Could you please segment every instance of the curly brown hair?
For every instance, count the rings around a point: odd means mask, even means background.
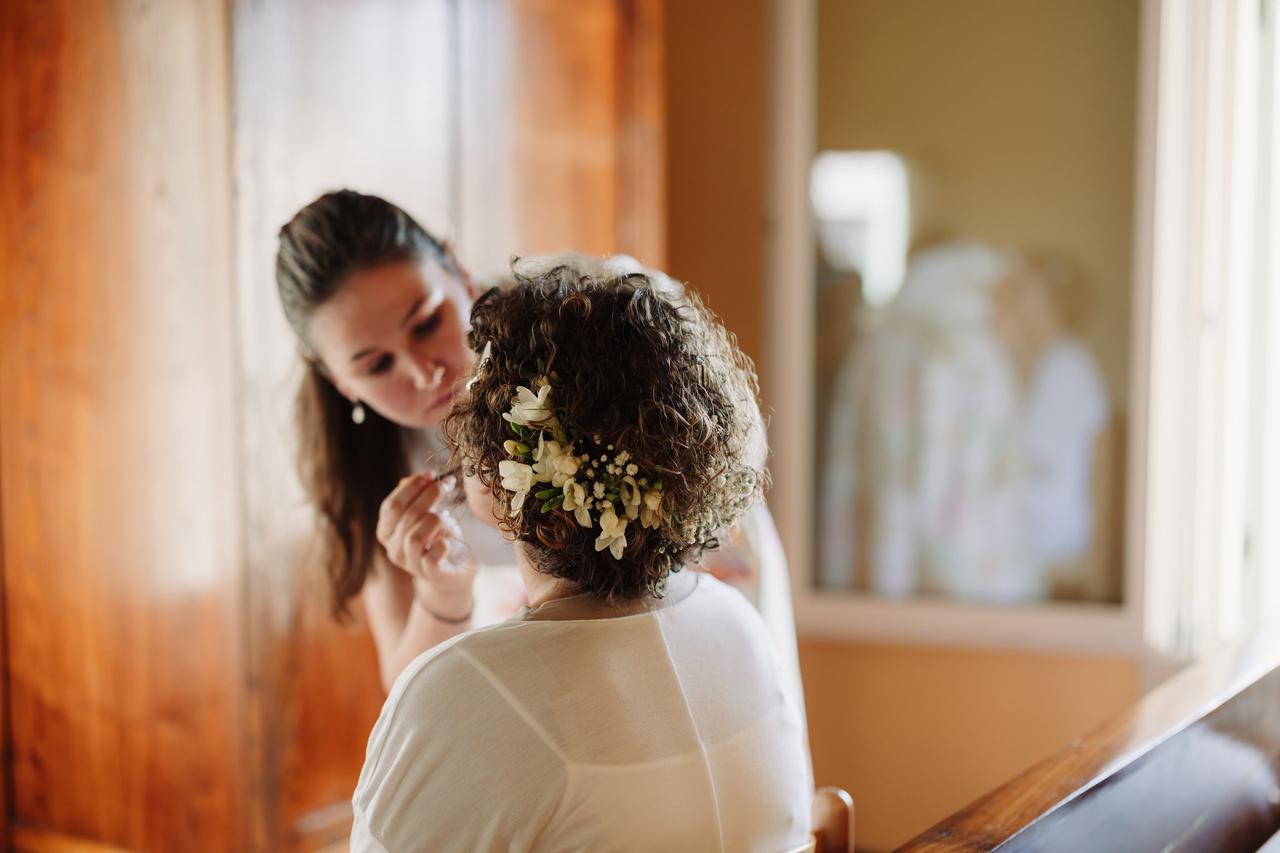
[[[495,495],[495,517],[523,544],[537,569],[606,600],[661,596],[667,576],[719,545],[717,535],[735,522],[759,496],[768,476],[748,458],[759,425],[758,384],[751,361],[737,347],[735,338],[693,293],[667,294],[644,273],[614,274],[585,270],[583,264],[567,263],[525,275],[517,262],[514,287],[489,291],[473,306],[469,344],[478,354],[490,345],[490,357],[479,367],[470,393],[459,397],[443,428],[466,475],[477,476]],[[575,441],[574,453],[624,449],[645,476],[662,484],[662,515],[657,527],[628,526],[622,560],[594,547],[599,527],[582,527],[569,512],[543,507],[543,501],[531,500],[511,516],[511,493],[502,487],[498,463],[510,458],[503,442],[516,437],[502,414],[508,411],[520,385],[532,387],[544,376],[551,382],[553,415]]]

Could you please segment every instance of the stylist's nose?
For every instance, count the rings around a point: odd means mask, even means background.
[[[414,385],[417,390],[430,390],[440,385],[444,378],[445,366],[437,363],[412,363],[411,368]]]

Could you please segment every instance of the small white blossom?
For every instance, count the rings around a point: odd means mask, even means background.
[[[511,423],[524,426],[542,423],[551,417],[551,411],[549,401],[550,385],[543,379],[536,393],[524,386],[518,386],[517,391],[517,396],[509,413],[503,414],[503,418]]]
[[[633,476],[638,474],[638,466],[633,463],[626,466],[626,473]]]
[[[605,494],[605,485],[600,482],[596,482],[593,487],[593,496],[598,499],[602,499]]]
[[[553,484],[559,486],[576,474],[579,469],[579,460],[571,454],[567,453],[563,453],[554,460],[555,470],[553,477]]]
[[[639,516],[642,499],[640,490],[633,477],[627,476],[620,481],[619,490],[626,517],[631,521]]]
[[[579,460],[557,441],[547,441],[544,434],[540,434],[538,446],[534,454],[535,463],[533,468],[537,482],[547,482],[557,487],[562,487],[565,481],[577,473],[579,466]]]
[[[545,433],[539,433],[538,443],[533,453],[534,464],[533,468],[535,479],[539,482],[552,482],[555,470],[555,459],[562,453],[558,442],[546,440]]]
[[[595,542],[595,548],[597,552],[608,549],[615,559],[620,559],[626,546],[625,530],[627,525],[627,519],[619,519],[611,507],[603,511],[600,517],[601,532]]]
[[[640,514],[640,521],[643,528],[656,528],[659,524],[660,517],[659,512],[662,496],[661,492],[655,490],[646,492]]]
[[[499,461],[499,473],[502,479],[501,483],[503,487],[514,494],[511,504],[511,512],[514,516],[522,507],[528,493],[534,482],[533,470],[530,465],[510,460]]]
[[[564,500],[562,506],[564,510],[573,512],[579,524],[584,527],[592,527],[592,522],[589,512],[589,503],[584,486],[571,479],[564,481],[563,488]]]

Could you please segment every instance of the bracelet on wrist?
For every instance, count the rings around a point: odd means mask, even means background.
[[[418,605],[430,616],[434,619],[442,623],[450,625],[461,625],[471,620],[474,612],[474,599],[471,607],[464,616],[456,618],[452,618],[441,615],[425,605],[419,600],[417,600]]]

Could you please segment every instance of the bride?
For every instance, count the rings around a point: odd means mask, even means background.
[[[398,677],[373,732],[354,802],[353,851],[592,849],[796,850],[807,847],[810,785],[801,711],[789,698],[765,626],[745,598],[708,573],[686,571],[757,501],[766,476],[751,451],[759,433],[755,375],[719,321],[692,295],[673,295],[642,273],[563,259],[515,264],[515,286],[486,293],[473,306],[468,344],[479,359],[467,386],[455,399],[444,426],[474,516],[491,521],[511,540],[529,605],[521,616],[458,636],[419,657]]]

